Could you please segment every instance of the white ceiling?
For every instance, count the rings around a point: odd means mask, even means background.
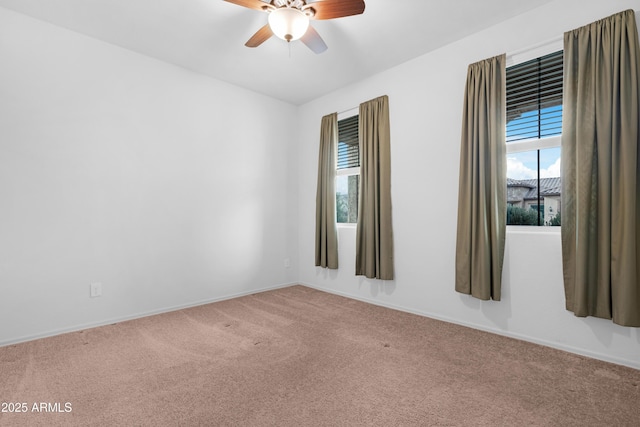
[[[325,21],[311,21],[328,46],[327,52],[316,55],[299,41],[291,43],[290,52],[286,42],[273,37],[258,48],[251,49],[244,46],[245,41],[267,21],[267,13],[248,9],[220,0],[0,0],[1,6],[160,60],[298,105],[305,103],[322,95],[426,53],[511,17],[553,0],[468,0],[446,1],[420,0],[366,0],[365,14]]]

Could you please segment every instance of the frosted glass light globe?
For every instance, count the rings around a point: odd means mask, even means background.
[[[276,36],[284,40],[288,41],[296,40],[302,37],[307,31],[309,24],[309,17],[299,10],[294,8],[285,7],[281,7],[270,12],[268,19],[269,24],[271,29]]]

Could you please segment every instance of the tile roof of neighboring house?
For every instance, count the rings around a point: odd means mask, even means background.
[[[540,196],[561,196],[561,177],[556,177],[554,178],[540,178]],[[507,178],[507,187],[525,187],[530,189],[524,197],[525,200],[537,199],[537,179],[515,180],[516,179]]]
[[[522,187],[535,188],[536,186],[537,185],[527,184],[526,182],[531,180],[518,180],[510,178],[507,178],[507,187]]]

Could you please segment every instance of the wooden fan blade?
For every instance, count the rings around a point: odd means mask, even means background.
[[[224,0],[224,1],[244,7],[251,9],[263,11],[261,10],[265,10],[266,3],[260,0]]]
[[[307,1],[307,5],[315,10],[315,14],[311,19],[324,20],[331,19],[361,14],[364,12],[365,8],[364,0],[318,0],[314,1]]]
[[[254,48],[260,45],[271,37],[273,33],[269,25],[270,24],[266,24],[253,35],[244,45],[248,47]]]
[[[319,54],[327,50],[327,46],[324,41],[321,37],[313,27],[309,26],[305,34],[301,38],[300,40],[315,53]]]

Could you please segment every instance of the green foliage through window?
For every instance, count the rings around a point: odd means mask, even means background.
[[[514,206],[507,206],[507,224],[512,225],[538,225],[538,214],[537,210],[531,209],[525,209],[520,207]]]
[[[559,212],[549,221],[548,225],[551,226],[561,226],[561,213]]]
[[[538,210],[533,206],[530,208],[523,208],[516,206],[509,206],[507,208],[507,225],[538,225]],[[541,223],[549,226],[561,226],[561,216],[559,212],[555,215],[545,224],[544,219],[544,210],[541,210]]]

